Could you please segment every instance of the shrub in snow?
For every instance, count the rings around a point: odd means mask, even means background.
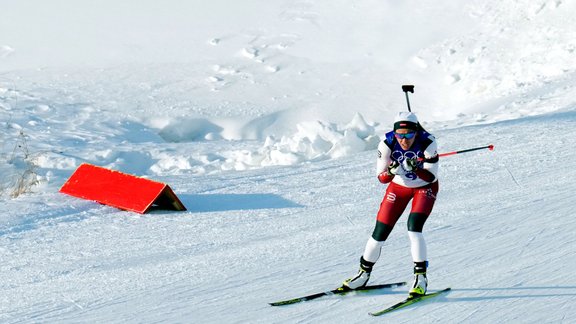
[[[0,180],[0,194],[4,195],[6,193],[10,195],[10,197],[15,198],[25,193],[30,192],[33,186],[39,184],[40,178],[36,172],[37,166],[36,159],[29,153],[26,137],[24,133],[20,131],[14,147],[10,155],[2,153],[2,158],[3,162],[1,168],[1,172],[2,176]]]

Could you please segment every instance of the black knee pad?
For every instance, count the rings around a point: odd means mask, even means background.
[[[393,227],[378,221],[377,220],[372,236],[373,239],[380,242],[384,241],[387,239],[393,228]]]
[[[423,213],[410,213],[409,218],[407,223],[408,231],[416,232],[420,232],[421,233],[423,229],[423,227],[428,217],[429,216]]]

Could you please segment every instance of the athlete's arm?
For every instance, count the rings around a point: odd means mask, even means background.
[[[439,160],[437,150],[437,144],[433,136],[431,135],[429,137],[432,141],[424,151],[424,161],[421,168],[416,169],[415,174],[420,178],[425,181],[431,183],[437,180],[438,164]]]
[[[376,169],[378,180],[382,183],[388,183],[394,178],[394,174],[388,174],[388,167],[392,161],[390,157],[391,153],[390,149],[384,141],[380,141],[378,148],[378,155]]]

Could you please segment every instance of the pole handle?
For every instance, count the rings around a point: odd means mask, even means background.
[[[402,89],[404,93],[405,91],[405,95],[407,103],[408,111],[411,112],[411,108],[409,100],[408,92],[414,93],[414,85],[402,85]]]
[[[402,85],[402,90],[405,92],[409,92],[414,93],[414,85]]]

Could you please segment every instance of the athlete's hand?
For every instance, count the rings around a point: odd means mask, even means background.
[[[400,166],[400,165],[397,161],[393,161],[388,165],[387,169],[387,173],[390,175],[396,175]]]
[[[378,175],[378,180],[382,183],[384,184],[390,182],[393,176],[389,175],[387,172],[383,172]]]
[[[410,172],[417,170],[418,166],[418,161],[415,157],[414,159],[405,158],[402,163],[402,166],[405,171]]]

